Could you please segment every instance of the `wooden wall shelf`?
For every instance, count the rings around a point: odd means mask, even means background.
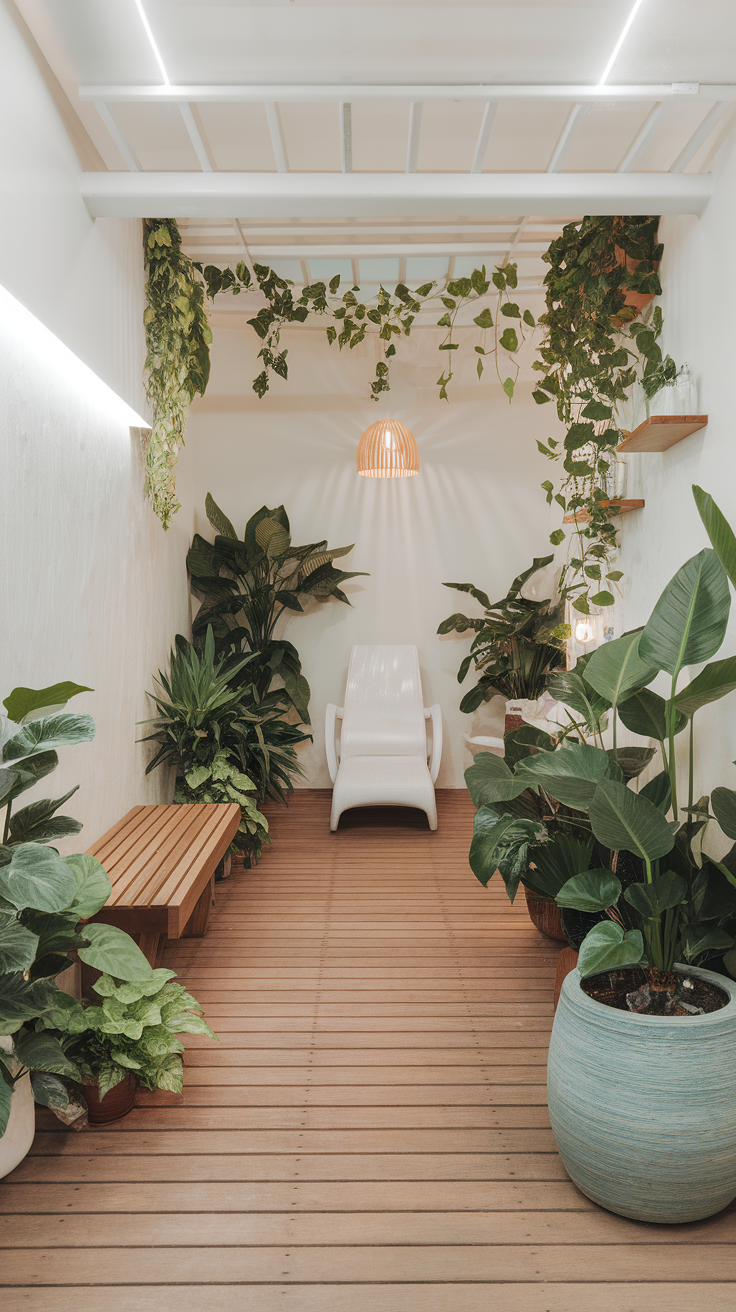
[[[706,426],[708,422],[708,415],[664,415],[652,416],[630,433],[617,447],[618,452],[660,452],[668,449],[690,435]]]
[[[617,508],[620,515],[644,508],[646,502],[642,499],[613,499],[600,502],[601,508]],[[591,518],[588,511],[582,510],[570,515],[566,515],[563,520],[564,524],[575,523],[589,523]]]

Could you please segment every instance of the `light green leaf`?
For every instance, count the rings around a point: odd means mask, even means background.
[[[598,782],[602,779],[620,780],[621,772],[617,765],[600,749],[583,744],[565,742],[556,752],[528,756],[516,766],[516,779],[530,787],[540,785],[549,794],[564,805],[579,809],[586,810],[594,795]]]
[[[20,845],[14,849],[10,863],[0,869],[0,896],[19,910],[30,908],[46,912],[58,912],[70,906],[76,891],[76,878],[65,862],[53,849],[40,844],[29,843]]]
[[[203,765],[196,766],[185,774],[185,780],[189,788],[196,792],[204,782],[211,778],[212,774],[211,768]]]
[[[631,930],[625,933],[622,927],[613,921],[608,920],[595,925],[588,933],[581,946],[578,959],[578,969],[583,979],[598,973],[640,963],[644,954],[643,936],[639,930]]]
[[[136,981],[150,979],[153,973],[151,966],[140,949],[130,936],[115,926],[95,923],[84,926],[84,937],[89,940],[89,947],[79,948],[79,957],[86,964],[118,979]]]
[[[586,871],[572,877],[565,883],[556,896],[557,904],[561,907],[570,908],[584,912],[593,913],[606,910],[618,902],[621,892],[621,884],[613,872],[607,869]]]
[[[594,690],[607,699],[614,708],[626,699],[635,689],[639,689],[651,682],[658,672],[658,667],[643,660],[639,654],[640,630],[636,630],[595,649],[585,667],[584,679]]]
[[[730,610],[730,595],[727,576],[714,550],[705,549],[682,566],[661,595],[641,635],[638,652],[643,660],[674,675],[684,666],[708,660],[718,651],[724,638]]]
[[[486,885],[495,872],[499,871],[504,879],[509,897],[513,901],[522,873],[528,868],[530,844],[542,842],[546,836],[546,829],[541,823],[519,819],[508,815],[499,816],[489,805],[480,808],[475,817],[474,832],[469,855],[469,863],[473,872],[482,884]]]
[[[660,858],[673,849],[674,837],[669,825],[659,809],[645,797],[635,794],[623,784],[605,778],[598,785],[587,811],[594,834],[600,843],[613,850],[623,849],[650,861]]]
[[[713,548],[732,583],[736,588],[736,536],[712,497],[696,485],[692,485],[693,495],[700,515]]]
[[[517,797],[530,786],[535,788],[536,784],[515,778],[503,759],[490,753],[477,753],[472,765],[465,771],[465,779],[473,804],[477,807],[502,801],[507,801]]]
[[[75,854],[64,858],[66,865],[72,872],[76,881],[76,892],[69,910],[74,912],[80,920],[87,920],[97,913],[106,903],[112,890],[109,877],[100,862],[94,857],[88,854]]]
[[[690,717],[703,706],[721,699],[736,688],[736,657],[731,657],[708,665],[676,696],[675,705],[686,717]]]
[[[31,1081],[35,1103],[53,1109],[61,1109],[67,1107],[69,1103],[69,1093],[62,1081],[54,1074],[34,1070],[31,1075]]]
[[[95,735],[95,724],[91,716],[61,712],[30,721],[16,734],[6,742],[3,751],[4,762],[12,767],[35,755],[61,747],[91,741]]]
[[[4,972],[27,972],[35,959],[39,937],[22,924],[14,915],[0,911],[0,969]]]

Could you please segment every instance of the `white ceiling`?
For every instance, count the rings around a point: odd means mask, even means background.
[[[476,165],[486,97],[425,101],[420,126],[411,137],[408,86],[576,84],[589,87],[597,83],[631,11],[633,0],[585,0],[564,4],[472,0],[453,5],[427,0],[382,4],[374,0],[342,0],[316,5],[303,0],[232,0],[228,3],[142,0],[171,85],[188,87],[189,123],[178,103],[129,103],[110,92],[101,110],[80,98],[80,87],[160,87],[163,77],[134,0],[15,0],[24,18],[95,145],[102,169],[166,174],[196,172],[338,174],[347,169],[339,99],[324,103],[271,98],[267,86],[347,84],[351,94],[352,159],[348,151],[347,171],[378,174],[464,174]],[[341,219],[331,207],[328,218],[207,217],[181,220],[188,251],[216,263],[242,257],[244,251],[300,282],[341,266],[353,278],[421,280],[517,258],[525,287],[537,286],[544,270],[539,257],[564,220],[539,214],[496,217]],[[682,171],[703,173],[735,120],[736,101],[727,99],[719,118],[714,109],[724,95],[704,88],[700,94],[668,97],[644,148],[628,166],[627,153],[659,101],[656,96],[604,98],[583,107],[570,127],[576,98],[500,100],[480,166],[482,174],[544,173],[559,168],[567,174]],[[677,83],[728,84],[736,80],[736,4],[729,0],[644,0],[609,77],[609,86]],[[193,88],[222,85],[263,87],[263,103],[198,103]],[[394,100],[361,99],[359,85],[397,88]],[[275,101],[269,124],[265,100]],[[683,149],[695,145],[683,165]]]

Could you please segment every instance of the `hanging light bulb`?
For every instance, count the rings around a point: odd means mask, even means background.
[[[585,617],[577,620],[575,624],[574,635],[575,642],[581,645],[587,645],[594,641],[595,637],[595,632],[594,623],[591,618]]]
[[[408,477],[419,473],[419,454],[414,436],[407,427],[398,421],[389,419],[375,422],[362,435],[357,452],[357,473],[366,477]]]

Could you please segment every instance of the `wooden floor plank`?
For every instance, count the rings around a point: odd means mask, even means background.
[[[610,1215],[581,1195],[566,1177],[549,1128],[544,1092],[557,946],[534,929],[520,900],[511,909],[501,886],[483,891],[466,866],[473,815],[466,793],[438,793],[440,829],[431,835],[421,814],[397,810],[349,812],[336,835],[329,832],[329,791],[296,793],[289,810],[268,806],[274,841],[259,867],[219,885],[210,931],[204,940],[178,940],[164,958],[201,1001],[220,1041],[185,1038],[186,1091],[181,1106],[136,1109],[118,1124],[74,1135],[42,1113],[31,1155],[0,1186],[1,1312],[75,1312],[83,1304],[111,1312],[446,1312],[732,1312],[736,1304],[736,1209],[685,1228],[644,1226]]]

